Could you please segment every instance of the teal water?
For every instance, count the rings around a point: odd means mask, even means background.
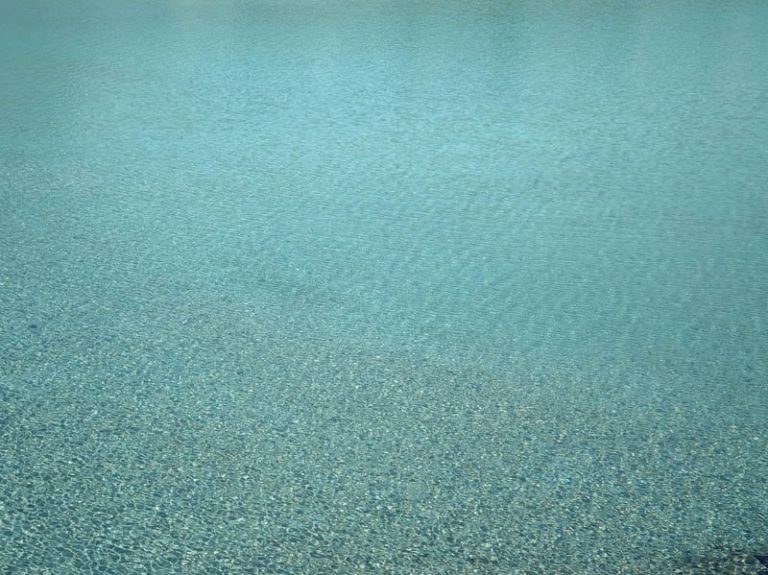
[[[768,4],[760,1],[591,3],[541,2],[253,1],[0,1],[0,538],[0,571],[14,573],[648,573],[670,564],[690,574],[741,558],[755,573],[754,554],[768,553],[768,392]]]

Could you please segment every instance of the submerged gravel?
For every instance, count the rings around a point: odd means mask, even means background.
[[[40,327],[19,326],[19,335],[7,346],[0,394],[0,571],[7,573],[628,573],[759,573],[761,565],[754,555],[766,551],[766,430],[727,406],[704,408],[704,398],[722,401],[715,391],[676,394],[674,380],[655,394],[651,377],[644,391],[581,373],[576,365],[548,369],[519,363],[501,374],[397,354],[378,354],[342,341],[277,337],[269,325],[222,303],[214,314],[210,302],[196,308],[188,302],[169,313],[105,327],[95,336],[86,319],[75,330],[54,321]],[[155,326],[149,337],[142,326],[148,321]]]

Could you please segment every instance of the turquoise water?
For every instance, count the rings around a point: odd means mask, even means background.
[[[757,570],[754,555],[768,553],[768,392],[768,4],[761,2],[544,2],[250,1],[0,1],[0,494],[0,571],[12,573],[646,573],[673,566],[685,573]]]

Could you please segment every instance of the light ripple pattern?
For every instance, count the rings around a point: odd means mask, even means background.
[[[768,557],[768,60],[768,4],[757,0],[572,3],[562,1],[246,0],[0,0],[0,553],[2,574],[613,574],[758,574]]]

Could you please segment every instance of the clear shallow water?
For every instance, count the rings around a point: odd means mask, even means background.
[[[0,286],[4,488],[0,566],[36,573],[65,559],[71,573],[98,562],[108,573],[138,565],[157,571],[420,572],[643,572],[669,561],[686,569],[726,548],[744,554],[766,552],[766,345],[768,341],[768,63],[768,8],[761,2],[609,4],[579,9],[559,2],[503,3],[287,2],[14,2],[0,1]]]

